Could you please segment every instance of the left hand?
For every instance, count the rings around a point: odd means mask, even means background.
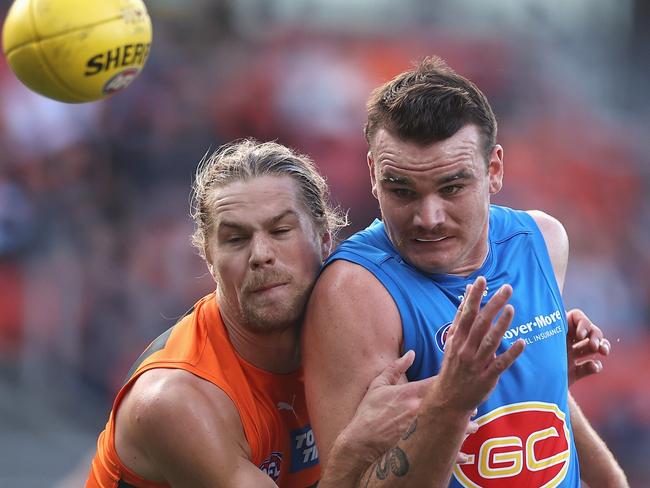
[[[579,309],[573,309],[566,313],[568,326],[567,343],[568,377],[569,385],[580,379],[590,375],[599,373],[603,367],[602,362],[594,356],[598,355],[604,357],[608,356],[611,350],[611,344],[603,335],[602,331]]]
[[[414,351],[409,351],[401,357],[389,364],[370,384],[366,393],[361,401],[353,418],[341,434],[337,440],[349,446],[354,446],[355,455],[365,460],[368,465],[379,457],[398,441],[407,430],[414,420],[423,398],[430,385],[435,381],[435,377],[409,383],[404,375],[413,362],[415,357]]]

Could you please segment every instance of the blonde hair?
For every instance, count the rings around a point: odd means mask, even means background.
[[[195,224],[195,230],[192,235],[192,242],[202,257],[206,259],[208,236],[213,223],[211,210],[212,202],[211,198],[213,189],[222,187],[236,181],[244,181],[257,177],[271,175],[292,177],[296,181],[301,199],[309,213],[316,229],[330,233],[333,241],[337,232],[348,224],[347,216],[337,207],[333,206],[329,200],[329,191],[326,181],[318,172],[313,162],[308,156],[300,154],[283,145],[273,142],[259,142],[250,138],[229,143],[220,147],[211,154],[203,158],[198,167],[192,189],[190,214]]]

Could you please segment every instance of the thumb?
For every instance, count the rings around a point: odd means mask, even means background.
[[[415,356],[414,351],[410,350],[405,353],[405,354],[388,364],[384,369],[370,384],[370,388],[389,385],[394,385],[398,383],[401,377],[413,363]]]

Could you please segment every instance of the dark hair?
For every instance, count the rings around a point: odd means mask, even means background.
[[[337,231],[347,224],[347,217],[337,208],[332,206],[329,201],[329,192],[325,179],[320,175],[311,159],[275,142],[267,142],[261,143],[253,139],[245,139],[221,146],[199,164],[192,190],[191,203],[191,215],[196,227],[192,237],[192,242],[204,259],[206,259],[207,239],[213,220],[211,209],[213,202],[213,189],[222,187],[236,181],[244,181],[257,177],[271,175],[292,177],[297,183],[301,198],[316,228],[330,233],[333,241]]]
[[[497,123],[493,112],[485,96],[474,83],[456,73],[440,57],[427,57],[415,65],[413,69],[404,72],[373,91],[367,103],[367,121],[363,131],[370,146],[379,128],[384,128],[401,139],[424,145],[442,141],[454,135],[459,129],[468,124],[475,124],[483,135],[484,149],[487,158],[496,143]]]

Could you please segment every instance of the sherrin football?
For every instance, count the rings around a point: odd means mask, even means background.
[[[16,0],[11,6],[4,24],[2,35],[3,51],[11,69],[22,82],[33,91],[62,102],[79,103],[98,100],[127,87],[139,73],[147,60],[152,39],[151,21],[142,0]]]

